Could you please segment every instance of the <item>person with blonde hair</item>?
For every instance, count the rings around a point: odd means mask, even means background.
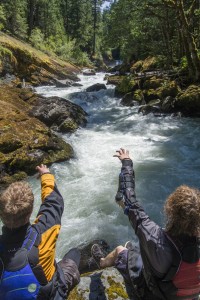
[[[56,244],[61,225],[61,218],[64,208],[64,201],[56,185],[54,176],[50,172],[46,165],[41,165],[36,168],[39,173],[41,179],[42,197],[42,202],[36,219],[33,224],[30,224],[30,217],[33,210],[34,198],[32,190],[27,182],[17,182],[13,183],[4,191],[0,197],[0,218],[3,223],[2,234],[0,237],[0,300],[30,300],[34,299],[41,300],[66,300],[69,293],[80,280],[80,276],[78,268],[80,260],[80,252],[76,249],[71,249],[60,262],[56,263],[55,258],[55,254]]]
[[[130,222],[139,240],[139,249],[128,241],[125,246],[119,246],[106,256],[99,245],[94,244],[91,249],[91,253],[99,268],[115,266],[122,275],[124,279],[128,294],[131,300],[198,300],[200,292],[200,190],[183,185],[177,188],[167,199],[164,208],[166,219],[166,228],[164,229],[151,220],[137,200],[135,192],[135,178],[132,161],[127,150],[120,148],[114,156],[119,158],[122,163],[122,167],[119,179],[119,187],[115,200],[122,207]]]

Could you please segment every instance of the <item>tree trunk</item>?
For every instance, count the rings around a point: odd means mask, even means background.
[[[28,4],[29,4],[28,20],[28,35],[30,36],[34,27],[34,22],[36,7],[36,0],[29,0]]]
[[[175,1],[177,2],[177,6],[176,7],[178,11],[178,15],[180,22],[182,26],[182,37],[184,42],[187,60],[188,60],[188,67],[190,71],[190,75],[192,80],[196,81],[200,80],[200,60],[198,56],[198,52],[196,46],[192,33],[190,31],[189,24],[186,16],[184,10],[183,4],[183,0],[178,0],[180,1]]]
[[[94,0],[94,17],[93,32],[93,56],[95,56],[96,50],[96,31],[97,15],[97,0]]]

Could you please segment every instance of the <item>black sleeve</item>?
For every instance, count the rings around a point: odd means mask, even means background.
[[[119,176],[119,185],[118,192],[123,196],[125,206],[124,213],[128,215],[131,224],[137,236],[138,236],[141,250],[141,252],[145,254],[152,267],[158,275],[162,276],[168,268],[171,261],[171,249],[168,242],[164,232],[162,228],[149,218],[145,211],[136,198],[135,187],[135,174],[133,168],[133,164],[131,160],[123,160],[122,165],[121,172]]]

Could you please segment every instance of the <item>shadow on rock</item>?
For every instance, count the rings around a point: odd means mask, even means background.
[[[101,274],[103,273],[97,273],[90,276],[91,280],[90,287],[89,300],[106,300],[107,298],[105,294],[105,287],[102,282],[101,278]]]

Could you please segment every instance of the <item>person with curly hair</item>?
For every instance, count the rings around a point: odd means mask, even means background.
[[[151,220],[137,200],[135,192],[135,176],[133,168],[133,163],[129,156],[129,152],[121,147],[114,156],[119,158],[122,163],[122,168],[119,177],[119,187],[115,198],[117,203],[122,207],[124,212],[128,217],[131,224],[139,240],[139,249],[128,241],[125,246],[119,246],[106,256],[99,245],[95,244],[92,246],[91,253],[99,268],[115,266],[123,276],[128,294],[131,300],[198,300],[200,292],[200,190],[183,185],[177,188],[167,199],[164,208],[166,219],[166,228],[164,229]]]

